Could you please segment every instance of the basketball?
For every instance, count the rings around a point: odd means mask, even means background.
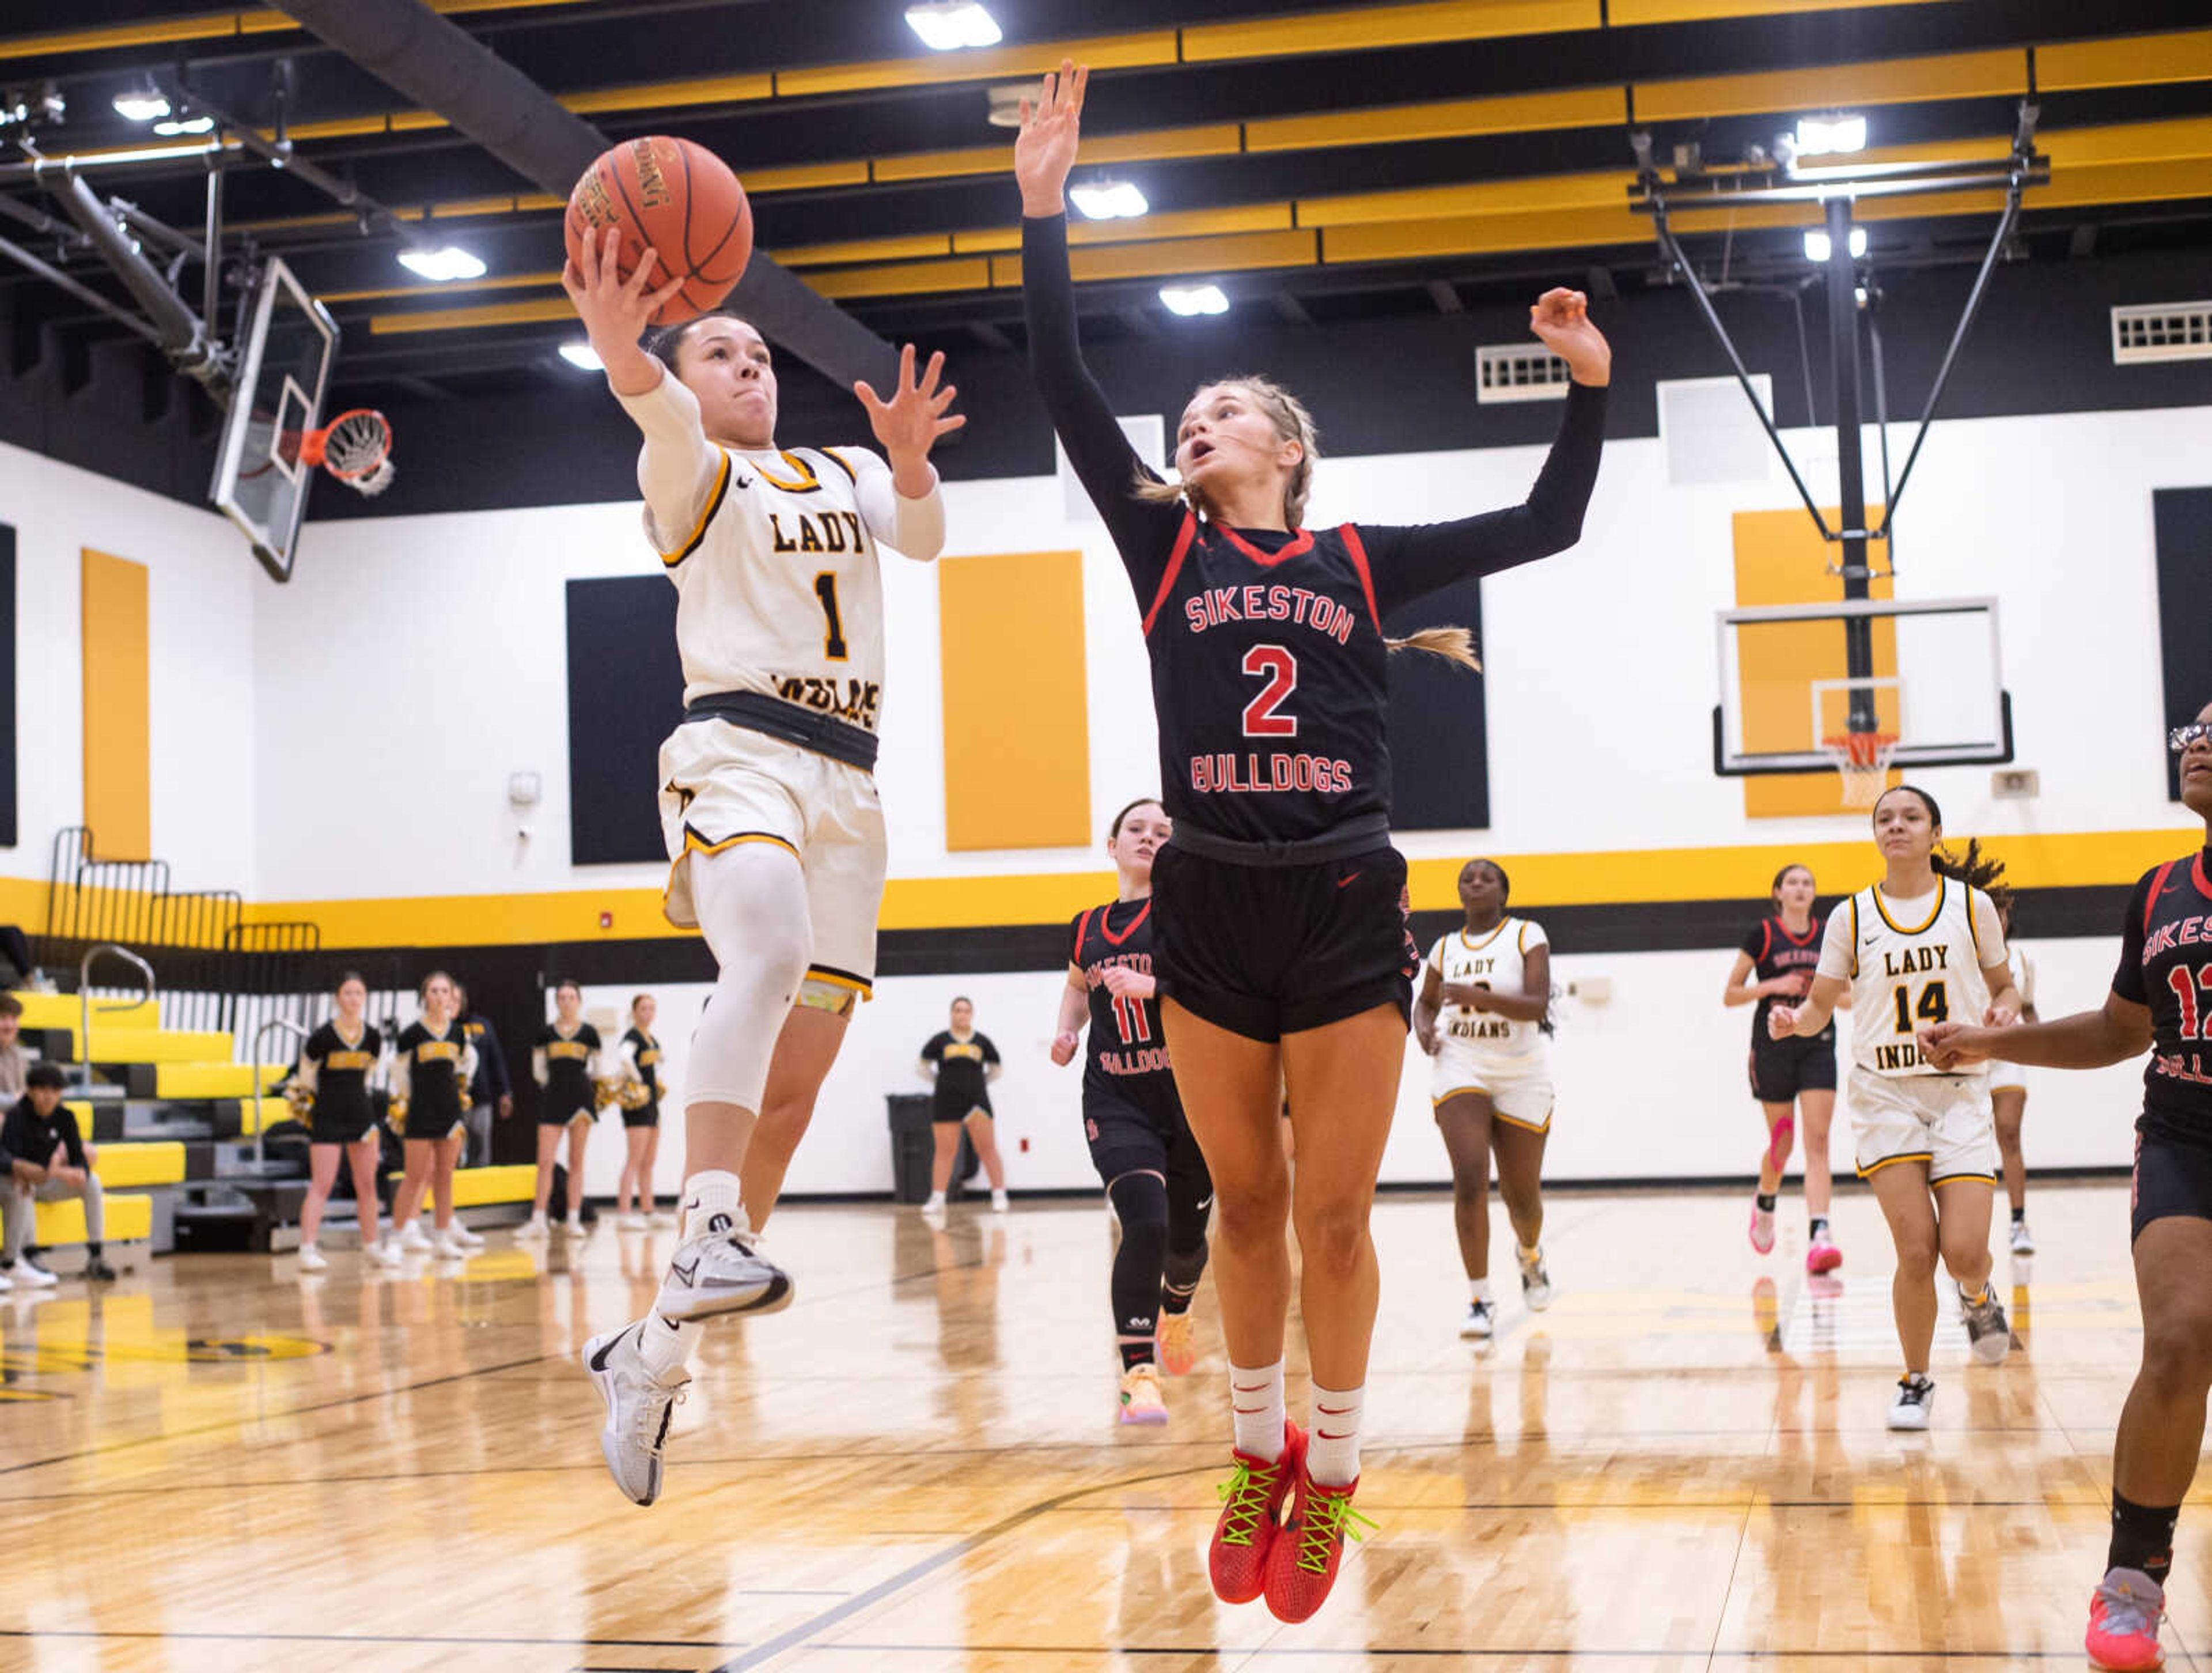
[[[651,284],[656,289],[681,275],[685,285],[653,315],[654,325],[681,324],[719,305],[742,277],[750,253],[753,236],[751,213],[744,189],[732,171],[714,155],[689,140],[652,135],[623,142],[599,156],[574,187],[563,222],[568,261],[577,263],[583,238],[620,226],[619,271],[627,279],[650,247],[660,259]]]

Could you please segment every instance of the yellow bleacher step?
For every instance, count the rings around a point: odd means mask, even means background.
[[[118,1189],[179,1183],[185,1180],[185,1146],[179,1141],[147,1141],[97,1146],[93,1167],[106,1189],[112,1192]]]
[[[229,1032],[137,1028],[112,1028],[96,1024],[92,1034],[90,1049],[82,1055],[92,1063],[189,1064],[228,1062],[234,1043]]]
[[[23,1007],[20,1026],[33,1030],[78,1029],[82,1020],[82,1001],[78,995],[15,991],[13,995]],[[93,1007],[94,1028],[152,1029],[159,1026],[158,1005],[150,1000],[129,1006],[94,1000]]]
[[[453,1177],[453,1205],[457,1208],[531,1202],[534,1199],[536,1170],[533,1165],[521,1164],[457,1169]],[[395,1181],[404,1177],[402,1171],[393,1169],[386,1177]]]
[[[109,1195],[105,1197],[104,1242],[144,1241],[150,1237],[152,1226],[152,1199],[143,1195]],[[32,1240],[44,1247],[82,1244],[86,1238],[82,1202],[74,1199],[37,1204]]]
[[[239,1098],[238,1104],[241,1135],[250,1136],[280,1122],[295,1119],[288,1101],[281,1096],[265,1095],[258,1098]]]
[[[155,1097],[168,1099],[248,1098],[255,1090],[253,1065],[226,1062],[162,1062],[155,1065]],[[281,1064],[264,1064],[258,1089],[264,1091],[282,1079],[287,1067]]]

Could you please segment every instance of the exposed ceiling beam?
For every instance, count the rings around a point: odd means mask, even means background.
[[[1455,288],[1451,283],[1440,279],[1427,281],[1425,289],[1439,313],[1451,315],[1464,312],[1463,305]]]

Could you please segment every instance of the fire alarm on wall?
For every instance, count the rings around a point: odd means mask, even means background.
[[[602,910],[599,915],[599,926],[602,931],[611,930],[614,923],[614,916],[611,910]]]

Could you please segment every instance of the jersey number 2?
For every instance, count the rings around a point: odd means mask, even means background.
[[[1267,683],[1243,709],[1243,734],[1249,738],[1285,738],[1297,736],[1298,724],[1296,716],[1279,715],[1275,711],[1297,686],[1297,663],[1290,650],[1279,645],[1263,644],[1252,647],[1243,658],[1242,671],[1247,676],[1265,678]]]
[[[814,581],[814,591],[822,605],[826,617],[824,657],[831,660],[848,660],[848,645],[844,637],[836,593],[836,575],[826,571],[817,575]]]
[[[1930,1024],[1939,1024],[1948,1020],[1948,989],[1946,983],[1939,978],[1924,984],[1917,1005],[1911,1004],[1908,987],[1900,984],[1894,991],[1896,1011],[1896,1032],[1900,1035],[1911,1035],[1916,1031],[1915,1015]]]
[[[2212,964],[2206,964],[2192,972],[2185,965],[2176,965],[2169,970],[2168,981],[2180,1004],[2179,1038],[2186,1040],[2212,1038],[2212,1015],[2199,1005],[2196,990],[2200,987],[2209,995],[2212,995]]]

